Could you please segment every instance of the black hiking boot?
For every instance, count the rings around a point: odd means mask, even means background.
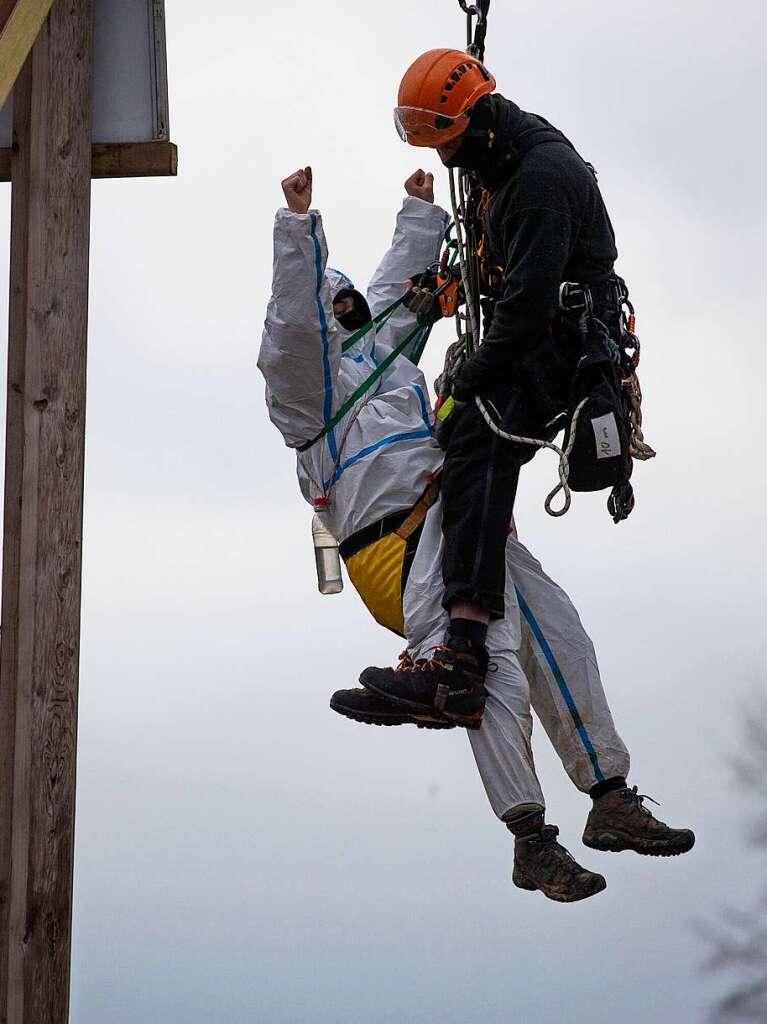
[[[361,672],[360,681],[367,690],[396,704],[399,708],[417,716],[422,723],[459,725],[473,730],[480,727],[484,709],[486,692],[484,682],[488,666],[488,656],[485,649],[461,638],[453,637],[435,649],[432,658],[393,669],[370,667]]]
[[[420,728],[439,729],[453,729],[455,724],[447,721],[437,723],[429,720],[421,721],[416,714],[411,714],[401,707],[363,688],[336,691],[332,696],[330,702],[331,709],[344,716],[355,721],[371,725],[388,726],[415,724]]]
[[[583,836],[583,844],[596,850],[617,852],[631,850],[643,855],[656,856],[676,856],[689,851],[695,843],[695,835],[690,829],[675,829],[658,820],[644,804],[643,800],[652,798],[638,794],[636,786],[631,789],[626,787],[611,791],[595,800],[588,817]]]
[[[579,865],[572,856],[557,840],[559,829],[553,825],[545,825],[540,831],[516,838],[514,866],[512,880],[517,887],[531,891],[539,890],[549,899],[559,902],[576,902],[597,894],[606,888],[606,881],[602,875],[588,871]]]

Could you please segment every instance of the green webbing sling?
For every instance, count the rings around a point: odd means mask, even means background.
[[[411,355],[411,361],[417,366],[422,356],[433,326],[433,324],[425,328],[419,325],[396,347],[342,405],[314,438],[300,446],[296,451],[303,453],[332,431],[354,405],[382,375],[398,355],[402,353],[419,332],[423,330],[423,336],[415,346]],[[407,296],[403,295],[343,342],[341,350],[343,355],[373,328],[383,326]],[[451,250],[448,267],[452,267],[457,258],[457,245],[455,241],[449,240],[446,247]]]
[[[342,353],[345,353],[370,331],[374,326],[379,327],[383,326],[388,320],[394,312],[404,301],[405,295],[403,295],[389,306],[378,314],[370,321],[347,338],[343,343],[341,349]]]
[[[420,358],[432,327],[425,328],[421,325],[417,325],[400,344],[393,349],[357,389],[347,399],[316,436],[299,447],[297,451],[303,454],[334,429],[353,407],[356,403],[380,378],[397,357],[404,352],[407,347],[420,332],[424,332],[424,336],[417,346],[417,358]],[[342,346],[342,352],[346,351],[375,326],[382,326],[403,300],[403,296],[344,342]]]

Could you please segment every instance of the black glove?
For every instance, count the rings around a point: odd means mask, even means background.
[[[479,359],[477,353],[462,364],[454,380],[452,392],[453,396],[464,404],[486,388],[492,378],[487,369]]]
[[[437,298],[429,291],[419,287],[415,287],[408,291],[403,301],[403,305],[409,310],[416,315],[417,323],[422,326],[431,325],[441,318],[441,312]]]
[[[435,290],[437,286],[437,276],[435,270],[427,270],[421,273],[410,275],[409,280],[414,288],[419,288],[427,290]]]

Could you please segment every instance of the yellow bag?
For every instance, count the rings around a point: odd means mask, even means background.
[[[400,636],[404,636],[404,623],[402,599],[409,572],[428,510],[435,502],[439,493],[439,478],[431,482],[422,496],[412,509],[393,514],[353,535],[339,546],[350,580],[376,621]]]

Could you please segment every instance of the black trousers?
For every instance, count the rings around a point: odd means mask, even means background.
[[[509,442],[492,432],[472,399],[458,416],[447,443],[441,487],[445,546],[443,560],[444,606],[449,610],[455,600],[464,600],[478,605],[493,619],[504,618],[505,550],[521,466],[532,459],[538,448]],[[568,336],[561,334],[536,347],[533,353],[481,393],[484,403],[493,417],[507,432],[523,436],[550,439],[558,432],[547,425],[567,406],[578,347]]]
[[[455,600],[464,600],[478,605],[494,619],[504,617],[505,551],[521,467],[536,451],[530,447],[517,445],[500,438],[489,429],[475,404],[471,401],[461,413],[450,437],[443,466],[441,489],[445,546],[443,560],[444,606],[449,610]],[[485,395],[485,403],[496,420],[505,420],[515,398],[507,395],[500,409],[497,400],[490,405]],[[493,406],[502,414],[496,417]]]

